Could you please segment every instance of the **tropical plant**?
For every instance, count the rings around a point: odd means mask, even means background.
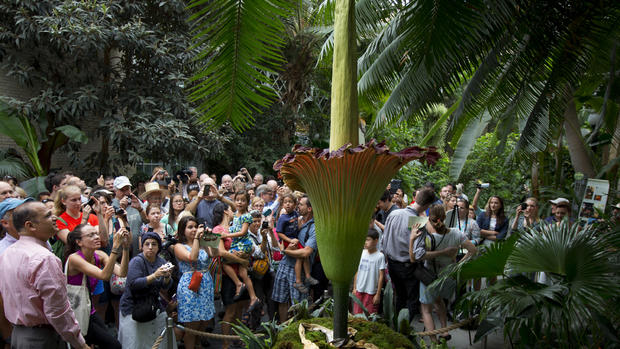
[[[7,172],[11,169],[16,169],[17,173],[7,173],[19,177],[26,178],[36,176],[43,176],[47,174],[48,168],[44,168],[41,163],[40,158],[48,149],[42,148],[42,144],[48,141],[51,137],[54,141],[51,152],[70,141],[82,143],[86,143],[88,140],[84,132],[71,125],[65,125],[52,128],[49,127],[45,118],[37,119],[32,122],[24,115],[10,108],[7,104],[0,100],[0,133],[12,139],[21,149],[28,159],[28,163],[26,163],[18,156],[13,152],[11,157],[5,157],[5,165],[10,167],[0,171]]]
[[[463,263],[451,266],[442,272],[441,276],[430,288],[437,287],[450,277],[456,277],[461,285],[471,279],[501,277],[497,282],[482,290],[466,293],[457,306],[467,314],[472,314],[474,309],[479,309],[481,322],[476,337],[476,341],[499,327],[512,339],[517,339],[523,347],[595,347],[604,343],[616,345],[620,344],[617,335],[619,329],[613,320],[618,319],[619,312],[614,303],[620,298],[620,287],[617,261],[620,256],[620,229],[608,230],[605,226],[589,225],[583,228],[576,224],[570,225],[565,221],[560,224],[544,225],[516,233],[504,242],[493,244],[477,258]],[[543,273],[547,278],[546,282],[533,281],[533,276]]]
[[[494,120],[499,135],[505,135],[507,130],[519,130],[520,135],[515,154],[528,156],[544,150],[554,130],[564,126],[573,166],[591,178],[595,175],[588,149],[584,146],[576,119],[573,92],[595,73],[600,73],[601,62],[610,62],[613,69],[615,62],[615,43],[619,36],[620,4],[611,0],[595,4],[588,2],[535,1],[489,1],[480,0],[455,3],[450,1],[361,1],[357,7],[381,7],[384,11],[365,11],[370,16],[357,23],[358,28],[374,24],[380,28],[358,61],[360,76],[358,87],[361,95],[381,104],[375,125],[416,115],[454,95],[460,96],[438,122],[449,122],[448,135],[454,148],[468,128],[472,132],[480,126],[471,124],[487,113]],[[613,122],[607,126],[617,129]],[[459,171],[455,165],[453,176]],[[611,69],[611,76],[618,73]]]
[[[39,158],[42,167],[46,172],[52,167],[51,160],[57,150],[69,153],[74,168],[83,171],[91,170],[100,173],[111,173],[119,167],[145,160],[170,162],[188,160],[201,160],[204,156],[222,152],[224,141],[218,132],[204,133],[204,128],[195,124],[193,105],[186,99],[187,74],[193,69],[191,42],[190,25],[187,21],[186,1],[180,0],[157,1],[153,0],[134,2],[122,0],[99,1],[59,0],[42,1],[26,0],[18,2],[4,1],[0,2],[0,19],[4,39],[0,41],[0,59],[4,74],[26,92],[26,97],[4,99],[10,106],[33,123],[47,122],[43,130]],[[77,155],[80,144],[63,139],[61,132],[52,133],[54,129],[69,125],[90,129],[89,137],[99,136],[101,140],[100,148],[87,159]],[[7,95],[16,96],[11,90]]]
[[[231,324],[232,329],[240,338],[245,344],[247,349],[267,349],[272,348],[277,338],[277,334],[281,329],[275,319],[268,322],[264,322],[261,324],[262,330],[260,333],[254,333],[251,329],[241,322],[235,324]]]
[[[284,45],[283,35],[284,27],[281,18],[289,15],[293,6],[293,2],[277,0],[258,0],[254,1],[226,0],[215,1],[205,0],[191,0],[188,7],[193,13],[189,20],[196,24],[194,35],[194,47],[201,47],[200,53],[194,57],[201,66],[191,80],[196,83],[190,88],[190,99],[199,103],[198,110],[201,114],[199,120],[203,122],[214,121],[216,126],[228,120],[234,129],[241,130],[249,128],[253,120],[252,112],[260,112],[260,107],[267,107],[277,98],[267,73],[274,73],[276,67],[284,61],[280,50]]]

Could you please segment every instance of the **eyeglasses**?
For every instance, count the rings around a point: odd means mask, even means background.
[[[93,238],[99,235],[95,232],[89,234],[85,234],[81,235],[81,238]]]

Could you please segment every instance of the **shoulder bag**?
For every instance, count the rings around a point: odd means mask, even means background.
[[[423,261],[417,263],[414,272],[414,276],[421,282],[425,285],[428,286],[438,278],[435,265],[435,260],[433,259],[432,261],[434,268],[430,269],[425,266]],[[434,251],[438,244],[436,245],[434,236],[427,231],[426,228],[423,228],[425,236],[425,249],[428,251]],[[445,234],[440,241],[439,245],[445,236]]]
[[[72,285],[67,283],[67,297],[80,328],[82,335],[86,336],[88,332],[90,316],[91,306],[90,292],[87,286],[88,281],[85,273],[82,272],[83,276],[81,285]],[[68,262],[65,265],[65,276],[67,276]]]
[[[155,287],[148,287],[148,291],[144,294],[139,294],[137,295],[132,292],[133,303],[134,303],[132,314],[132,319],[138,322],[148,322],[154,320],[157,316],[159,312],[160,308],[159,299],[159,294],[154,292]],[[145,270],[148,270],[145,258],[141,255],[140,255],[145,265]]]

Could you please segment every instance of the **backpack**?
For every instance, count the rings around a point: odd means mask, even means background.
[[[55,239],[54,240],[51,244],[53,254],[58,257],[61,261],[64,266],[65,262],[65,244],[56,236],[51,239]],[[64,224],[68,226],[67,222],[63,219],[61,217],[57,217],[57,220],[61,221]]]

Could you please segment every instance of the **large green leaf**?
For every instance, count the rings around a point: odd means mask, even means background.
[[[0,133],[12,139],[19,147],[24,148],[28,148],[28,137],[25,133],[24,128],[20,119],[14,111],[10,109],[7,105],[0,101]]]
[[[38,152],[41,147],[36,130],[30,121],[23,115],[19,114],[12,110],[4,103],[0,101],[0,133],[1,133],[11,138],[24,152],[28,158],[34,170],[36,175],[45,175],[45,172],[42,167],[38,156]]]
[[[55,128],[63,134],[70,140],[74,142],[84,143],[88,143],[88,138],[85,133],[76,127],[71,125],[63,125]]]
[[[0,176],[4,176],[9,175],[13,176],[17,178],[26,178],[32,176],[32,169],[26,164],[15,150],[11,148],[7,149],[9,150],[0,149]]]
[[[276,66],[284,62],[280,50],[284,43],[283,36],[284,28],[280,18],[289,15],[293,2],[277,0],[256,0],[252,1],[232,0],[192,0],[188,8],[194,12],[190,18],[196,25],[194,40],[195,47],[200,49],[200,54],[195,58],[201,67],[191,79],[194,85],[190,87],[190,100],[199,103],[197,110],[201,113],[199,122],[214,126],[229,121],[234,129],[241,130],[249,128],[253,120],[252,114],[269,105],[275,100],[276,96],[266,72],[274,72]]]

